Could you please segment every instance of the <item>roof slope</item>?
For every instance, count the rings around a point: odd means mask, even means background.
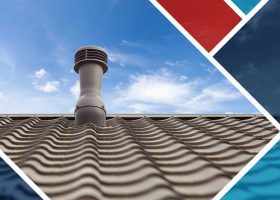
[[[229,182],[238,171],[279,131],[265,118],[261,116],[241,117],[225,117],[215,118],[203,117],[168,117],[160,119],[145,117],[133,120],[117,117],[106,120],[108,127],[104,128],[95,127],[92,123],[77,127],[73,127],[73,118],[47,118],[41,119],[36,117],[24,119],[20,118],[0,118],[0,147],[51,199],[186,199],[210,199]]]

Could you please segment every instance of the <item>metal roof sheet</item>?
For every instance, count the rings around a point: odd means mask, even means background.
[[[106,128],[96,127],[93,123],[77,127],[73,127],[73,116],[67,116],[61,117],[48,115],[32,117],[28,116],[10,116],[0,118],[0,147],[51,199],[188,199],[210,199],[230,181],[252,158],[256,154],[269,142],[278,131],[266,118],[260,115],[222,115],[218,116],[196,115],[173,115],[173,117],[167,115],[155,116],[148,115],[126,116],[109,116]]]

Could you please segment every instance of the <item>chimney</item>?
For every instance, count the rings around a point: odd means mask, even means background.
[[[79,48],[75,55],[75,61],[74,70],[79,74],[80,78],[80,96],[75,109],[75,125],[81,125],[86,123],[91,122],[98,126],[106,126],[105,122],[106,120],[106,112],[104,103],[101,95],[102,79],[103,74],[108,70],[107,61],[107,55],[104,49],[94,46],[85,46],[80,48]]]

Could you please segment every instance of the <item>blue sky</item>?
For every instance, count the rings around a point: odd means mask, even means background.
[[[104,47],[109,53],[109,71],[104,75],[103,88],[103,93],[108,113],[248,113],[257,113],[256,109],[232,86],[225,79],[187,40],[176,29],[153,5],[146,0],[110,0],[106,1],[96,0],[71,1],[63,0],[58,1],[13,0],[9,1],[0,1],[0,113],[72,113],[79,93],[78,74],[73,72],[73,59],[76,49],[85,45],[98,45]]]

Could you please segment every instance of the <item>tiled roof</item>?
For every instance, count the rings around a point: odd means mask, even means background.
[[[73,117],[47,117],[43,118],[33,117],[28,118],[16,117],[6,117],[0,118],[0,147],[39,187],[52,199],[58,200],[63,199],[210,199],[229,182],[262,147],[269,142],[278,131],[264,116],[256,116],[236,117],[232,116],[210,117],[205,116],[195,117],[173,117],[164,116],[160,117],[145,117],[137,119],[130,117],[111,117],[107,121],[108,128],[95,127],[92,123],[77,127],[73,127]]]

